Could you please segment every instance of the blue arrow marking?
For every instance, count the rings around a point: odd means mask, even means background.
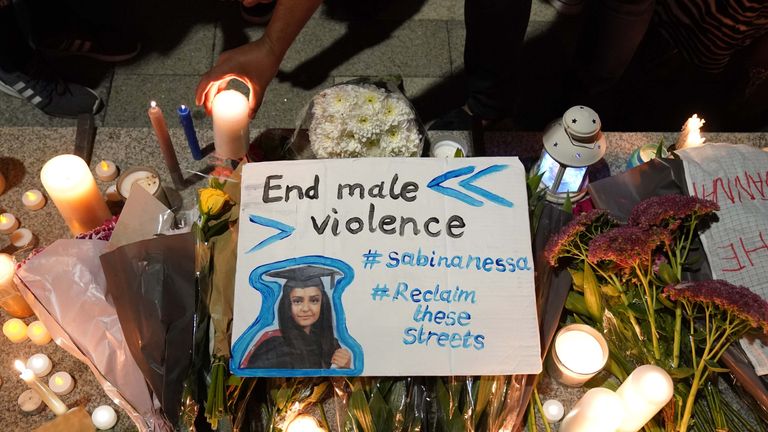
[[[273,219],[255,215],[250,215],[249,218],[250,222],[260,225],[278,230],[279,232],[263,240],[246,252],[247,253],[251,253],[263,248],[273,243],[288,237],[295,231],[294,227],[288,225]]]
[[[443,186],[442,183],[448,180],[470,174],[475,170],[475,166],[467,166],[462,168],[457,169],[446,172],[434,178],[428,183],[427,187],[447,196],[457,199],[467,204],[475,207],[479,207],[483,205],[483,202],[471,196],[457,190]]]
[[[470,177],[459,182],[459,186],[484,198],[489,201],[502,206],[513,208],[513,203],[498,195],[492,193],[473,184],[473,182],[480,178],[506,169],[509,165],[493,165],[476,173]]]

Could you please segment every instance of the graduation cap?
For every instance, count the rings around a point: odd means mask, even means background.
[[[266,276],[286,280],[284,288],[296,288],[317,287],[324,288],[321,277],[330,276],[330,281],[331,289],[335,288],[335,277],[342,274],[338,270],[329,268],[309,265],[285,269],[277,270],[266,273]]]

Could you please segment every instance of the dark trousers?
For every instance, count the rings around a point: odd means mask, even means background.
[[[470,110],[477,117],[488,120],[497,119],[504,116],[512,111],[515,91],[518,79],[516,71],[520,67],[519,60],[531,9],[531,0],[465,0],[465,20],[466,34],[464,54],[465,71],[467,76],[469,97],[467,103]]]

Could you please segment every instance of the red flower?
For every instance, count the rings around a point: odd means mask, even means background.
[[[719,210],[718,204],[708,200],[682,195],[666,195],[647,198],[634,207],[628,220],[629,225],[646,226],[646,227],[655,226],[664,227],[674,231],[680,225],[682,221],[693,217],[710,215]]]
[[[601,261],[613,262],[619,267],[628,269],[638,265],[642,267],[648,266],[651,262],[654,250],[661,244],[670,240],[667,232],[658,228],[648,229],[635,226],[623,226],[610,230],[598,235],[590,242],[588,255],[589,261],[595,264]]]
[[[596,232],[608,227],[616,225],[616,223],[605,210],[594,210],[578,215],[562,228],[558,234],[550,238],[544,250],[545,257],[551,266],[556,266],[559,259],[564,256],[569,256],[575,248],[579,247],[578,242],[582,241],[585,246]]]

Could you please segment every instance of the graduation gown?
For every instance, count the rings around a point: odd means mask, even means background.
[[[268,337],[257,342],[244,362],[246,368],[261,369],[328,369],[331,365],[332,352],[325,359],[322,353],[322,348],[319,335],[314,332],[308,334],[304,332],[297,332],[294,346],[290,346],[279,331],[272,331]],[[335,344],[334,351],[340,347],[338,341],[334,339]]]

